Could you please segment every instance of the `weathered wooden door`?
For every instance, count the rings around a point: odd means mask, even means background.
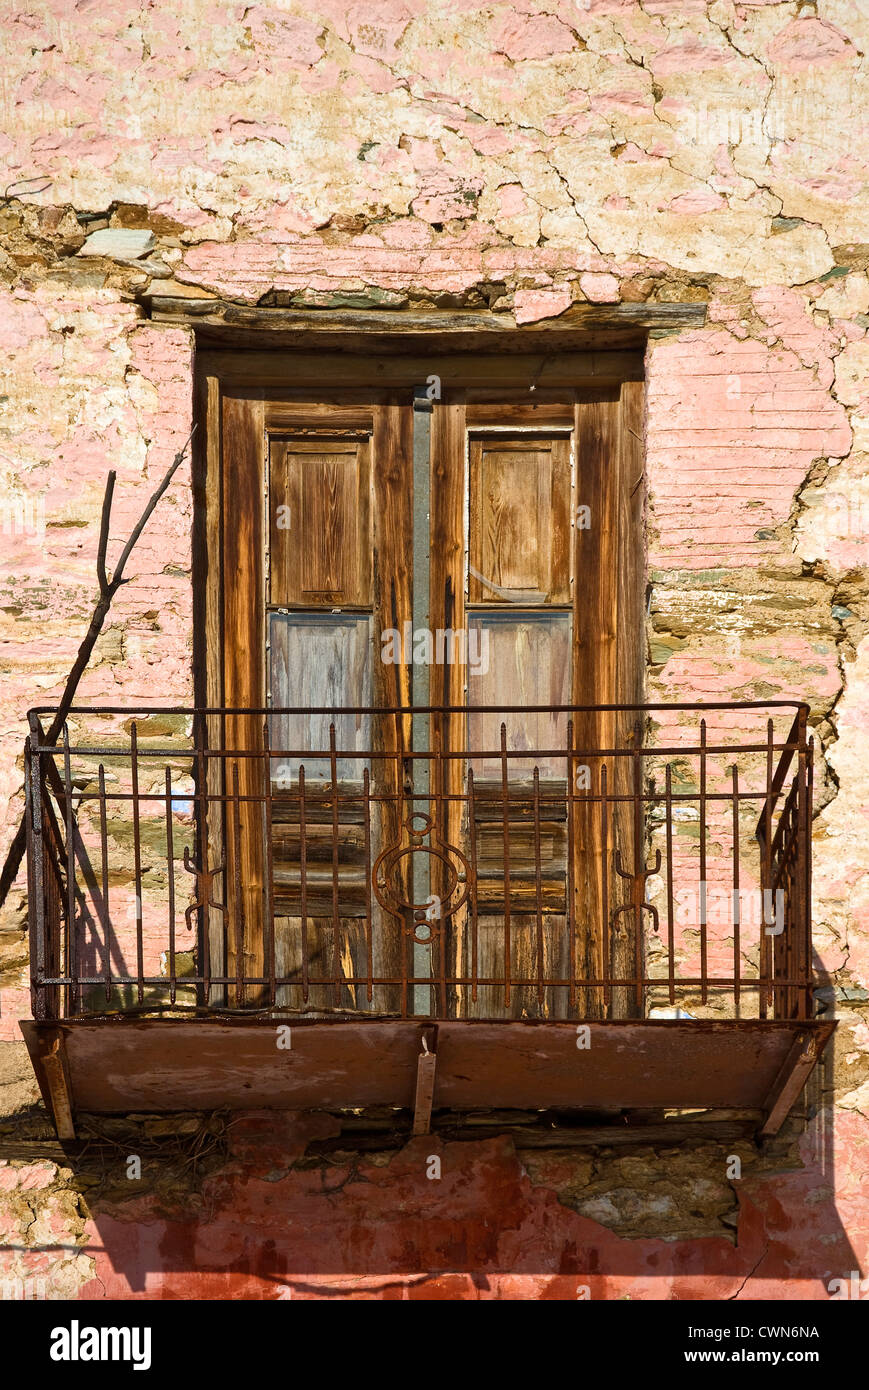
[[[630,382],[536,395],[465,389],[435,406],[433,438],[431,625],[466,629],[478,666],[444,666],[434,672],[433,700],[467,708],[467,721],[453,717],[442,735],[448,747],[467,746],[467,759],[444,767],[453,795],[448,839],[460,841],[475,869],[476,896],[450,923],[451,974],[464,982],[454,993],[453,1008],[467,1016],[582,1017],[635,1012],[637,993],[620,986],[603,989],[601,980],[634,977],[643,940],[631,912],[615,913],[629,895],[614,863],[632,865],[634,829],[624,803],[602,799],[625,792],[629,762],[602,751],[629,747],[635,715],[610,710],[561,710],[557,707],[632,704],[643,699],[643,545],[642,383]]]
[[[632,715],[558,707],[633,703],[641,699],[643,592],[641,385],[637,381],[530,394],[474,384],[471,364],[461,387],[445,386],[426,418],[424,454],[412,378],[388,391],[222,392],[219,399],[221,454],[220,618],[214,634],[222,651],[222,703],[243,709],[300,707],[304,715],[239,713],[226,718],[224,747],[256,755],[225,759],[226,972],[260,982],[244,1002],[275,1002],[295,1008],[528,1017],[592,1016],[633,1011],[629,992],[589,983],[634,973],[638,937],[626,912],[615,928],[612,849],[632,863],[632,826],[599,793],[624,787],[627,764],[600,751],[629,744]],[[412,939],[410,917],[385,907],[371,891],[379,853],[408,843],[407,816],[429,812],[434,838],[454,847],[474,886],[459,909]],[[440,900],[444,860],[418,875],[412,852],[400,862],[406,881],[393,901]],[[422,620],[431,639],[424,677],[409,663],[404,634]],[[389,634],[402,633],[399,660],[387,658]],[[411,705],[436,707],[429,717],[393,713]],[[415,977],[417,986],[370,985],[370,976],[393,982]]]
[[[366,989],[367,975],[398,978],[406,945],[399,924],[382,915],[369,890],[370,866],[382,843],[397,835],[405,730],[401,718],[366,714],[366,706],[394,711],[409,702],[408,668],[379,661],[382,634],[411,618],[412,405],[404,398],[347,392],[330,398],[266,400],[243,394],[223,397],[223,687],[225,705],[275,710],[227,719],[226,748],[253,751],[260,757],[227,759],[227,974],[237,970],[239,941],[244,943],[244,976],[263,982],[246,996],[309,1010],[397,1008],[397,991]],[[277,712],[292,707],[316,712],[295,715]]]

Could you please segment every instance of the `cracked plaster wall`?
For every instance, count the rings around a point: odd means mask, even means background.
[[[406,1270],[387,1240],[377,1254],[395,1274],[373,1296],[543,1296],[578,1258],[620,1268],[613,1244],[629,1239],[634,1264],[593,1296],[659,1296],[655,1270],[679,1296],[797,1296],[825,1297],[823,1280],[865,1254],[869,1042],[864,997],[869,981],[869,809],[865,788],[869,695],[869,247],[860,241],[866,214],[865,5],[832,0],[796,4],[593,0],[479,5],[460,0],[212,6],[30,0],[1,14],[0,161],[9,196],[0,210],[0,854],[20,814],[24,709],[58,694],[89,614],[100,501],[107,467],[119,470],[112,538],[120,540],[190,427],[192,342],[186,331],[147,322],[141,298],[149,287],[193,286],[248,304],[487,305],[529,322],[557,315],[574,302],[705,301],[706,328],[650,339],[646,433],[650,507],[649,695],[658,699],[808,697],[820,747],[814,881],[816,951],[841,1017],[834,1066],[808,1106],[815,1125],[836,1115],[829,1145],[793,1122],[799,1162],[783,1174],[760,1170],[738,1194],[737,1236],[667,1240],[648,1235],[657,1179],[633,1177],[640,1213],[624,1222],[612,1163],[600,1193],[564,1155],[520,1163],[508,1145],[454,1155],[467,1192],[436,1199],[443,1223],[495,1219],[522,1236],[463,1247],[412,1228],[420,1266],[479,1270],[434,1281]],[[120,593],[80,691],[84,699],[190,699],[190,489],[177,485],[136,552],[136,580]],[[54,1288],[136,1292],[135,1278],[102,1269],[96,1286],[87,1209],[68,1170],[14,1163],[0,1168],[0,1202],[14,1270],[44,1268],[56,1237],[70,1245]],[[201,1263],[236,1268],[227,1285],[273,1296],[260,1246],[239,1257],[234,1224],[245,1201],[237,1191],[210,1215],[163,1217],[147,1197],[118,1205],[129,1248],[195,1250]],[[28,1006],[21,883],[3,917],[0,1034],[11,1043]],[[152,229],[157,243],[146,259],[126,264],[77,255],[88,233],[103,225]],[[408,1177],[413,1148],[376,1170],[385,1221]],[[292,1207],[295,1180],[285,1175],[248,1208],[251,1223]]]

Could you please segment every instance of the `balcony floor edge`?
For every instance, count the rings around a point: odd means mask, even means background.
[[[45,1102],[61,1139],[75,1138],[75,1113],[113,1114],[211,1109],[347,1109],[386,1105],[414,1110],[416,1132],[426,1132],[432,1109],[577,1110],[749,1110],[762,1112],[761,1137],[777,1132],[836,1028],[835,1020],[622,1020],[606,1022],[367,1020],[196,1018],[114,1018],[49,1022],[22,1021],[21,1026]]]

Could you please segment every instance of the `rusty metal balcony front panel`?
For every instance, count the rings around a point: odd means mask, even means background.
[[[52,1025],[64,1024],[65,1066],[83,1057],[79,1089],[93,1101],[94,1062],[106,1025],[134,1021],[165,1089],[169,1027],[186,1020],[244,1021],[230,1048],[273,1046],[275,1024],[321,1025],[322,1064],[340,1104],[392,1088],[390,1067],[348,1086],[333,1084],[387,1029],[394,1058],[419,1049],[427,1024],[440,1025],[440,1046],[455,1055],[452,1091],[459,1097],[511,1094],[569,1103],[568,1046],[577,1049],[577,1024],[588,1024],[617,1058],[627,1023],[695,1038],[694,1076],[699,1040],[744,1030],[736,1068],[749,1067],[746,1038],[756,1039],[755,1083],[709,1084],[716,1103],[764,1105],[799,1063],[804,1071],[814,1032],[810,905],[812,750],[805,705],[744,703],[636,707],[616,711],[620,745],[602,748],[593,735],[602,710],[574,707],[285,710],[82,709],[71,711],[59,745],[44,744],[40,710],[33,713],[26,757],[33,1011],[43,1047]],[[663,1080],[681,1061],[666,1044],[642,1085],[634,1079],[622,1094],[691,1105],[700,1091]],[[499,1073],[483,1023],[512,1046],[522,1079]],[[460,1039],[474,1040],[478,1083],[463,1091]],[[519,1025],[533,1023],[548,1062],[533,1085],[535,1046]],[[262,1086],[236,1078],[237,1104]],[[317,1093],[312,1062],[300,1094]],[[389,1031],[394,1021],[413,1025],[411,1034]]]

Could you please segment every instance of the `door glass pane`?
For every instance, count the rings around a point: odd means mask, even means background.
[[[500,723],[505,723],[507,752],[528,752],[528,756],[507,759],[510,779],[530,780],[536,765],[542,777],[566,777],[565,756],[557,751],[566,748],[567,714],[548,711],[532,712],[527,707],[562,705],[569,701],[571,614],[561,611],[526,613],[480,611],[469,614],[469,648],[479,655],[476,672],[469,665],[468,682],[469,724],[469,751],[488,755],[471,759],[476,778],[501,778],[500,745]],[[475,707],[488,705],[524,707],[517,713],[475,713]],[[548,749],[550,756],[539,756]]]
[[[324,714],[274,713],[270,716],[270,742],[273,750],[296,750],[293,755],[272,759],[272,777],[275,785],[283,790],[297,784],[299,765],[304,763],[306,783],[331,781],[329,754],[330,724],[334,723],[337,752],[345,754],[337,760],[338,781],[361,781],[367,760],[361,756],[370,746],[371,722],[369,714],[334,713],[343,707],[366,706],[371,704],[371,620],[368,615],[271,613],[269,617],[269,704],[274,708],[325,708]]]

